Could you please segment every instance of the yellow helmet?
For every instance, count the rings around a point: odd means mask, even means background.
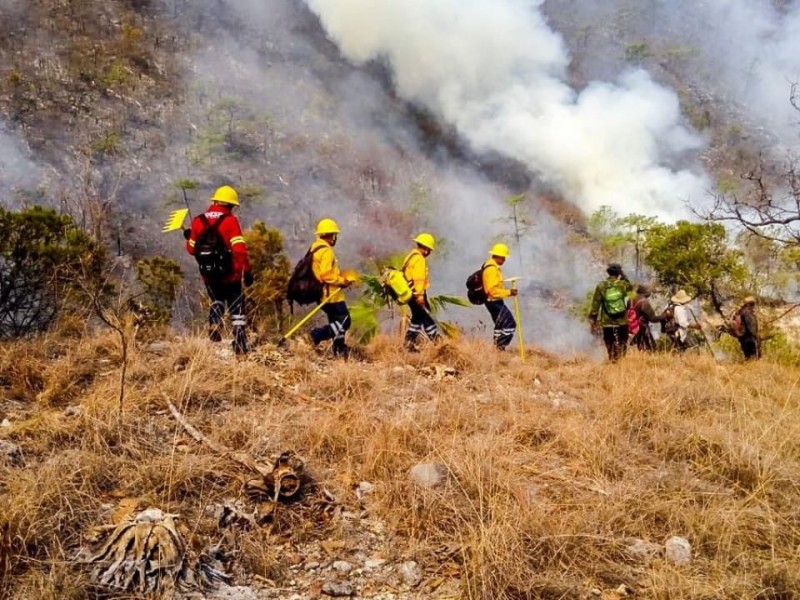
[[[413,240],[414,242],[427,248],[431,251],[435,249],[435,240],[434,236],[429,233],[419,233]]]
[[[212,201],[224,204],[228,204],[236,206],[240,206],[238,195],[235,189],[226,185],[227,186],[218,187],[211,199]]]
[[[491,249],[489,253],[492,256],[498,256],[503,258],[507,258],[510,254],[509,249],[507,245],[502,243],[496,243]]]
[[[329,234],[339,234],[340,230],[337,224],[333,219],[328,218],[324,218],[319,221],[316,228],[315,235],[320,235],[318,236]]]

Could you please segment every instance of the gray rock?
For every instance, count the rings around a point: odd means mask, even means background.
[[[249,587],[239,586],[229,586],[225,584],[220,584],[218,588],[214,590],[211,594],[206,596],[209,600],[258,600],[258,595],[255,590]]]
[[[626,549],[627,553],[633,558],[645,563],[648,562],[663,552],[663,548],[661,545],[636,538],[632,539],[628,540],[629,544]]]
[[[665,546],[665,554],[667,561],[668,561],[676,565],[685,565],[691,563],[691,545],[687,539],[679,536],[673,536],[666,541]]]
[[[22,463],[22,452],[19,446],[6,440],[0,439],[0,461],[10,465],[18,465]]]
[[[305,570],[315,570],[319,568],[321,563],[317,562],[309,562],[304,565]]]
[[[364,562],[364,568],[371,570],[379,568],[384,565],[387,561],[384,559],[369,559]]]
[[[409,473],[411,481],[420,487],[432,489],[441,486],[447,480],[448,474],[448,470],[446,466],[440,463],[419,463],[410,469]]]
[[[346,582],[326,581],[322,587],[322,592],[327,595],[333,597],[348,597],[354,595],[354,590],[351,584]]]
[[[163,355],[169,352],[172,348],[172,343],[165,341],[158,341],[148,344],[147,351],[159,355]]]
[[[375,485],[367,481],[363,481],[358,484],[357,492],[359,499],[372,493],[375,489]]]
[[[353,565],[346,561],[336,561],[332,563],[332,568],[337,571],[344,573],[349,573],[353,569]]]
[[[67,417],[77,417],[81,415],[83,411],[82,407],[79,405],[68,406],[64,411],[64,415]]]
[[[423,576],[422,568],[414,561],[408,561],[401,564],[398,570],[401,577],[404,582],[411,587],[415,587],[421,583]]]

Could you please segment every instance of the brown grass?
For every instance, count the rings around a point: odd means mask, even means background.
[[[176,338],[172,351],[157,356],[140,347],[132,354],[124,412],[116,409],[119,359],[112,336],[77,341],[28,342],[2,347],[0,418],[11,421],[0,436],[23,447],[24,465],[0,467],[0,532],[9,529],[0,548],[0,595],[9,598],[67,598],[91,595],[84,573],[70,562],[92,526],[106,522],[121,497],[181,514],[197,548],[206,536],[219,539],[208,506],[239,495],[246,470],[190,439],[166,411],[162,391],[208,436],[229,447],[262,458],[291,447],[304,457],[312,477],[333,492],[347,510],[358,511],[354,488],[363,479],[377,485],[371,509],[384,521],[394,540],[388,558],[415,557],[429,573],[460,578],[464,599],[582,598],[593,588],[613,589],[624,583],[644,598],[797,598],[800,588],[800,371],[767,363],[720,366],[705,357],[632,356],[616,366],[533,353],[524,363],[512,354],[499,355],[484,342],[461,341],[405,355],[391,338],[379,338],[366,350],[365,361],[336,362],[299,346],[286,355],[262,346],[248,361],[236,363],[199,338]],[[286,559],[263,538],[302,540],[343,536],[336,523],[295,517],[290,527],[238,534],[239,569],[279,582],[286,574]],[[625,551],[632,537],[660,544],[673,535],[688,537],[694,549],[693,563],[680,568],[658,556],[645,564]],[[444,463],[451,474],[447,485],[435,491],[418,489],[409,482],[408,468],[423,460]],[[427,367],[436,364],[455,368],[455,377]],[[65,416],[68,406],[81,406],[81,414]]]

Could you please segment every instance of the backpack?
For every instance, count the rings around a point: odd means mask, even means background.
[[[627,311],[628,326],[629,334],[633,336],[637,335],[642,325],[642,320],[638,311],[641,305],[641,300],[630,306]]]
[[[625,291],[610,281],[605,286],[602,292],[602,302],[603,308],[607,315],[612,319],[617,319],[625,315],[627,310],[626,295]]]
[[[293,303],[295,302],[301,305],[311,304],[320,302],[323,294],[324,284],[316,278],[313,272],[313,255],[324,246],[320,246],[313,250],[309,249],[302,259],[297,263],[287,284],[287,293],[286,298],[290,308],[290,311],[293,315]]]
[[[467,296],[470,303],[474,305],[478,305],[485,304],[488,299],[488,296],[483,285],[483,272],[487,266],[483,265],[480,269],[472,273],[466,280]]]
[[[194,249],[194,254],[201,274],[211,280],[218,280],[231,274],[233,268],[232,253],[228,245],[218,229],[223,220],[227,217],[228,213],[223,213],[212,226],[204,214],[198,216],[205,227],[196,238]]]
[[[740,310],[733,316],[730,326],[730,331],[731,335],[737,338],[742,337],[746,333],[746,329],[744,321]]]
[[[385,268],[381,277],[381,282],[384,294],[388,298],[390,298],[401,305],[407,304],[413,296],[413,291],[410,283],[404,275],[406,267],[411,257],[409,257],[400,269],[395,268],[390,266]]]
[[[670,336],[674,334],[679,330],[679,326],[674,317],[674,304],[669,304],[665,309],[663,313],[665,320],[661,322],[661,333]]]

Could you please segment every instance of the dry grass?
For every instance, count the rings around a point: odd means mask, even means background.
[[[0,418],[11,421],[0,436],[23,447],[24,465],[0,467],[0,537],[0,598],[93,598],[82,571],[70,564],[90,527],[106,520],[121,497],[181,514],[197,548],[216,528],[207,506],[238,495],[245,470],[189,439],[165,409],[163,390],[199,428],[220,443],[260,458],[291,447],[303,455],[313,478],[330,489],[347,508],[357,506],[354,487],[364,479],[377,485],[371,507],[393,533],[392,558],[415,557],[429,573],[460,577],[465,599],[582,598],[593,588],[612,589],[627,583],[642,598],[797,598],[800,590],[800,371],[768,363],[719,366],[706,357],[631,356],[620,365],[604,365],[535,353],[523,363],[513,354],[499,355],[483,342],[460,341],[407,356],[388,338],[377,339],[366,351],[365,361],[334,362],[300,346],[286,356],[262,347],[247,362],[235,363],[198,338],[177,339],[170,351],[157,355],[140,348],[132,354],[124,412],[117,411],[118,358],[112,336],[70,342],[51,340],[2,347]],[[288,567],[262,536],[299,540],[339,536],[335,522],[296,519],[268,532],[246,532],[237,537],[240,570],[281,582]],[[626,551],[632,537],[660,544],[673,534],[689,538],[695,555],[690,566],[675,566],[660,557],[639,562]],[[406,474],[415,463],[440,461],[451,471],[448,484],[434,491],[415,488]],[[426,367],[435,363],[455,368],[455,376]],[[81,414],[67,416],[64,410],[79,405]]]

